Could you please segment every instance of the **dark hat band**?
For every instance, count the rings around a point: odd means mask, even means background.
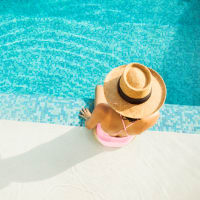
[[[126,101],[129,103],[134,104],[140,104],[146,102],[150,97],[152,92],[152,88],[150,92],[146,97],[142,98],[136,98],[138,99],[134,98],[128,97],[122,90],[120,87],[120,80],[119,78],[117,86],[118,88],[118,92],[121,97]]]

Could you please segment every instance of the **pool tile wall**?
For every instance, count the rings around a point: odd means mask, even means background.
[[[89,99],[85,98],[81,99],[57,97],[45,96],[20,95],[8,94],[0,94],[0,119],[26,121],[55,124],[77,126],[84,126],[84,120],[79,117],[79,112],[82,107],[88,107],[92,112],[94,105],[94,99]],[[160,109],[161,116],[156,125],[149,130],[156,131],[168,131],[186,133],[200,133],[200,106],[186,106],[180,105],[166,104]]]

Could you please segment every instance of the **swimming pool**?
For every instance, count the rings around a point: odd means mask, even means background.
[[[162,0],[140,1],[96,1],[88,0],[83,3],[79,1],[56,0],[38,1],[14,1],[0,1],[0,48],[1,52],[0,67],[0,79],[1,83],[0,92],[0,118],[7,119],[23,120],[74,125],[79,125],[83,122],[76,116],[82,106],[93,106],[94,92],[96,84],[102,84],[106,74],[114,67],[131,62],[139,62],[158,71],[163,77],[167,85],[167,95],[166,106],[162,109],[164,119],[157,126],[157,130],[165,126],[167,130],[171,128],[177,130],[190,127],[190,131],[199,132],[200,94],[200,72],[199,68],[200,60],[200,5],[198,0],[180,0],[166,1]],[[175,121],[169,121],[172,115]]]

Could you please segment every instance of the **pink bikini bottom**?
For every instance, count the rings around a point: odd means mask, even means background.
[[[105,132],[104,131],[101,127],[101,124],[99,123],[97,124],[96,137],[97,139],[102,145],[110,147],[121,147],[129,143],[135,136],[129,135],[125,137],[113,137],[109,135]]]

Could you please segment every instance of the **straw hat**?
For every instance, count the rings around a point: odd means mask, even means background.
[[[124,116],[132,118],[143,118],[148,116],[154,113],[159,110],[164,103],[166,96],[166,87],[164,82],[160,75],[156,71],[141,64],[137,63],[131,63],[131,64],[120,66],[114,69],[108,73],[104,82],[104,91],[105,97],[109,105],[117,112]]]

